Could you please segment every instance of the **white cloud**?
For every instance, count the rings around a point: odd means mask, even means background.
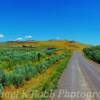
[[[21,41],[25,39],[32,39],[32,36],[30,35],[23,37],[19,37],[15,40],[17,41]]]
[[[0,34],[0,38],[4,38],[4,34]]]
[[[30,35],[24,37],[27,39],[32,39],[32,36]]]
[[[24,39],[20,37],[15,40],[19,41],[22,41]]]

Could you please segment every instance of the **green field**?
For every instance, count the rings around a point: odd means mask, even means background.
[[[17,90],[21,91],[25,89],[26,89],[27,86],[29,87],[27,89],[31,89],[31,92],[36,89],[39,90],[40,93],[46,90],[47,91],[49,92],[52,88],[54,90],[57,86],[57,82],[60,77],[61,74],[66,66],[67,62],[68,62],[71,55],[71,52],[66,49],[53,48],[47,47],[40,47],[36,48],[30,47],[12,47],[10,48],[1,48],[0,51],[0,90],[1,96],[3,99],[4,100],[11,100],[7,97],[2,97],[2,93],[4,93],[8,92],[8,88],[12,93],[12,90],[17,91]],[[41,76],[41,80],[39,80],[36,84],[32,82],[34,81],[32,80],[38,79],[40,78]],[[21,100],[21,97],[22,96],[18,96],[18,100]],[[38,99],[38,98],[33,96],[34,99]],[[30,84],[27,84],[27,82],[30,82]],[[30,95],[29,93],[28,95]],[[41,99],[43,99],[42,97]],[[22,99],[23,100],[23,97]]]

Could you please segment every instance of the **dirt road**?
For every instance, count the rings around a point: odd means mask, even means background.
[[[95,63],[91,61],[90,61],[83,56],[81,52],[74,52],[74,53],[70,62],[68,66],[65,70],[61,77],[60,82],[59,80],[58,88],[55,92],[55,95],[53,99],[51,100],[100,100],[100,65]]]

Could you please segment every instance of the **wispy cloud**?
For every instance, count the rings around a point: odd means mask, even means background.
[[[62,39],[60,37],[56,37],[57,41],[58,40]]]
[[[0,38],[4,38],[4,34],[0,34]]]
[[[26,35],[28,36],[20,37],[16,38],[16,41],[22,41],[26,39],[29,40],[33,39],[32,38],[32,36],[30,35]]]
[[[22,41],[24,39],[20,37],[15,40],[17,41]]]
[[[27,39],[32,39],[32,36],[30,35],[24,37]]]

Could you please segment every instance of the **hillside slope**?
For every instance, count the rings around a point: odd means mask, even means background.
[[[82,49],[88,47],[88,45],[83,44],[72,41],[66,41],[58,40],[60,41],[53,40],[49,40],[51,41],[32,41],[18,42],[8,42],[3,44],[2,46],[13,47],[17,47],[18,46],[23,47],[21,46],[26,47],[41,47],[45,46],[50,47],[54,47],[67,48],[72,50],[75,49]]]

